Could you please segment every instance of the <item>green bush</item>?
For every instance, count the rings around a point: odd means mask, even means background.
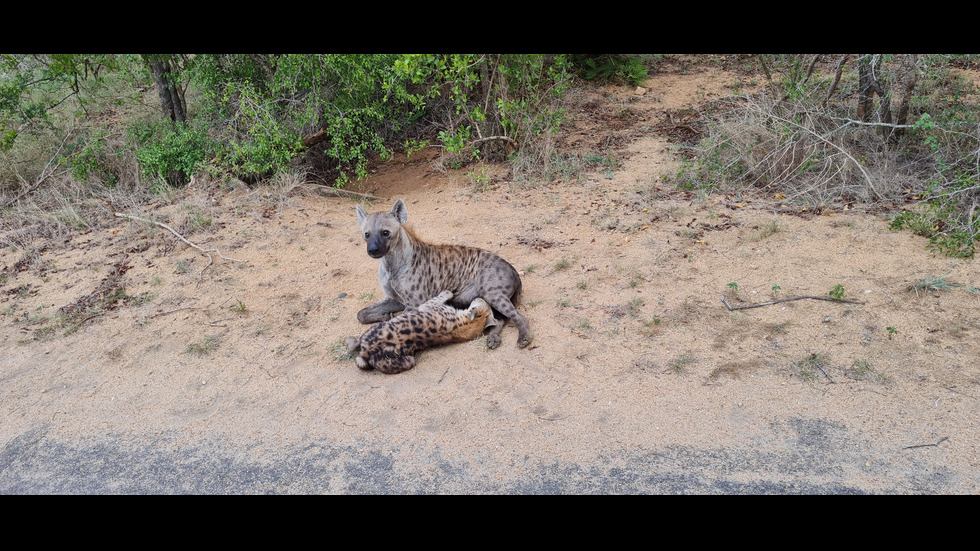
[[[569,64],[563,55],[494,54],[405,54],[395,60],[396,74],[409,79],[424,100],[424,114],[432,118],[439,129],[438,136],[446,152],[464,162],[478,158],[502,160],[537,144],[540,138],[557,130],[566,115],[559,103],[571,81]]]
[[[164,182],[174,187],[179,187],[188,183],[190,176],[204,167],[206,162],[214,157],[220,148],[197,123],[173,123],[165,120],[152,123],[135,123],[129,130],[129,138],[134,147],[136,157],[143,175],[152,180],[151,187],[155,188]]]
[[[395,56],[382,54],[345,54],[299,55],[288,54],[268,56],[199,56],[190,70],[192,81],[203,92],[199,115],[209,121],[215,139],[225,145],[216,161],[221,167],[243,175],[266,175],[280,169],[307,147],[314,147],[336,162],[340,173],[337,183],[344,184],[351,176],[365,177],[368,157],[375,152],[387,157],[390,144],[415,116],[421,99],[408,91],[394,69]]]
[[[98,130],[90,136],[80,138],[74,146],[74,151],[68,153],[66,157],[70,173],[75,180],[86,184],[91,182],[93,178],[107,187],[112,188],[119,182],[119,176],[110,158],[107,143],[107,130]]]
[[[128,171],[120,169],[117,154],[134,156],[142,174],[158,184],[183,185],[194,171],[207,167],[253,182],[274,174],[308,151],[328,161],[317,166],[335,170],[337,185],[366,176],[368,159],[376,155],[385,158],[403,144],[441,141],[447,152],[465,162],[476,157],[505,159],[558,128],[564,114],[558,102],[571,77],[564,56],[505,54],[450,54],[428,55],[370,54],[170,54],[140,55],[97,54],[0,54],[0,149],[9,150],[26,136],[64,136],[72,120],[100,121],[91,126],[104,129],[67,144],[71,174],[80,181],[95,179],[115,187]],[[181,108],[177,121],[146,122],[146,101],[157,102],[162,81]]]
[[[643,84],[647,79],[649,71],[643,57],[637,55],[619,54],[577,54],[569,56],[572,64],[581,76],[587,80],[610,81],[621,81],[634,86]]]

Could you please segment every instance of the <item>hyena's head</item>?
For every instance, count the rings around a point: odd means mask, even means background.
[[[455,342],[461,342],[478,338],[484,331],[487,328],[497,325],[497,321],[494,317],[490,306],[483,298],[475,298],[466,310],[457,310],[457,316],[455,325],[452,332],[452,340]]]
[[[402,199],[398,199],[390,212],[383,212],[368,214],[357,204],[356,209],[357,215],[363,236],[367,244],[367,252],[370,257],[378,259],[384,257],[389,251],[392,245],[399,239],[401,227],[407,220],[407,209]]]
[[[478,297],[472,301],[467,310],[467,317],[472,320],[478,321],[478,325],[483,329],[495,326],[499,323],[494,317],[491,306],[481,297]]]

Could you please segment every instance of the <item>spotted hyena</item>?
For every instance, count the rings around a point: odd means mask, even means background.
[[[358,204],[356,211],[369,256],[381,260],[378,273],[379,281],[386,295],[385,299],[358,312],[358,320],[364,324],[388,320],[392,315],[404,309],[417,307],[443,290],[449,290],[453,295],[451,304],[464,309],[477,297],[483,298],[497,313],[513,322],[518,328],[518,347],[526,347],[533,339],[527,319],[516,310],[514,303],[521,293],[522,281],[514,267],[496,254],[478,248],[454,245],[435,245],[424,242],[403,225],[407,220],[407,209],[403,201],[398,199],[390,212],[366,213]],[[501,322],[495,326],[487,336],[487,347],[496,348],[500,343]]]
[[[399,316],[373,326],[359,338],[349,337],[346,342],[349,352],[359,352],[354,361],[359,368],[367,370],[374,368],[383,373],[390,374],[398,373],[411,369],[415,364],[415,353],[431,347],[470,340],[479,337],[486,327],[497,325],[489,304],[481,298],[474,299],[467,309],[458,309],[445,303],[453,297],[451,292],[445,291],[414,309],[407,310]]]

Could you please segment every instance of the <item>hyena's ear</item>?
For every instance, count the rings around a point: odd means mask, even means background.
[[[402,199],[398,199],[394,205],[392,209],[391,213],[396,219],[400,224],[404,224],[407,220],[407,209],[405,204]]]
[[[360,205],[356,205],[356,212],[359,225],[363,225],[368,215],[362,208]]]
[[[500,322],[494,317],[492,310],[491,310],[488,315],[484,325],[484,329],[497,326]]]

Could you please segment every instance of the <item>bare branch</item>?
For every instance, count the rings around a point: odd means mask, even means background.
[[[825,301],[854,304],[863,304],[863,302],[850,300],[838,299],[832,297],[816,296],[795,296],[766,302],[737,306],[731,306],[723,295],[721,299],[723,303],[729,311],[731,311],[761,307],[780,303],[804,299],[824,300]]]
[[[822,108],[826,107],[830,99],[836,91],[837,87],[842,76],[842,71],[844,66],[852,54],[845,54],[838,62],[835,73],[835,77],[831,85],[826,98],[824,100],[821,105]]]
[[[226,257],[217,249],[205,249],[190,241],[168,225],[163,223],[132,215],[117,212],[113,212],[114,216],[142,222],[146,223],[150,223],[167,230],[187,245],[198,250],[209,258],[209,262],[202,272],[213,264],[213,258],[210,253],[216,253],[221,259],[237,262],[244,262],[242,260]]]
[[[823,136],[818,134],[812,130],[803,126],[796,122],[783,118],[771,113],[769,116],[791,126],[797,127],[841,152],[845,156],[860,170],[866,181],[870,189],[880,198],[884,197],[877,189],[871,176],[865,167],[855,159],[846,151]]]
[[[55,170],[52,164],[59,156],[60,152],[71,134],[73,129],[69,128],[60,144],[55,152],[45,165],[33,186],[29,187],[5,204],[4,208],[8,207],[19,201],[21,198],[37,189],[50,177],[54,174]]]
[[[949,437],[943,437],[933,443],[922,444],[906,446],[902,449],[910,449],[924,447],[938,447],[939,444],[949,439]]]

